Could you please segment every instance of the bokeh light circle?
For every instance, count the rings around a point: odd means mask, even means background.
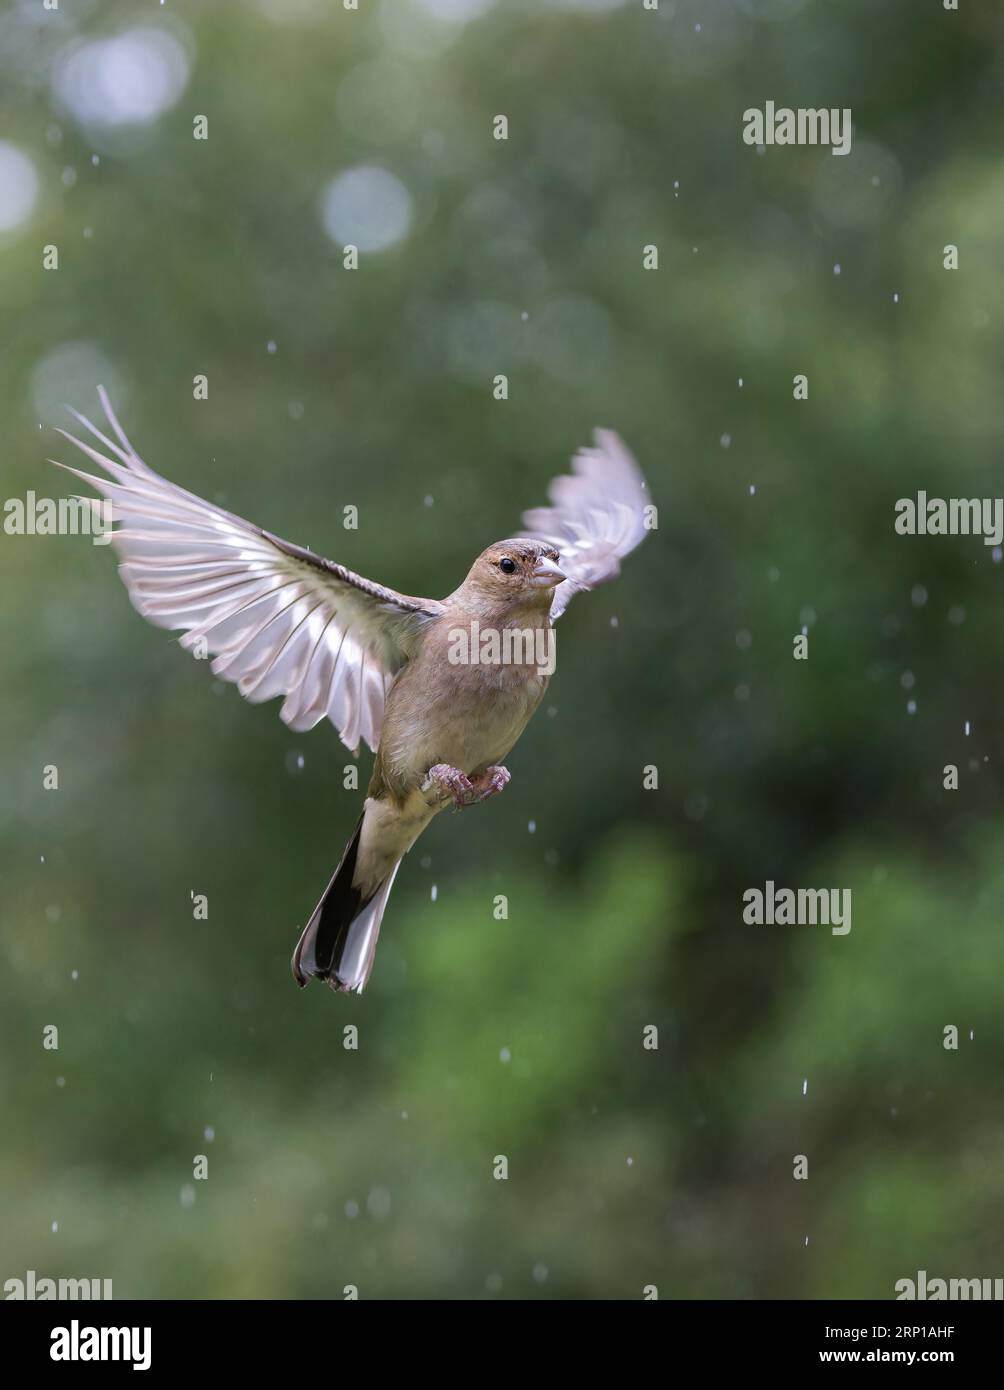
[[[362,251],[381,251],[402,239],[410,229],[413,209],[412,198],[404,184],[390,172],[378,166],[360,166],[338,175],[327,187],[323,195],[321,212],[323,225],[331,238],[340,245],[355,245]]]
[[[0,232],[12,231],[28,220],[34,208],[37,198],[39,181],[35,166],[31,159],[16,147],[0,140]]]

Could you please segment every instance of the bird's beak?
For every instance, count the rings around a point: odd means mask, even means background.
[[[541,556],[538,560],[532,573],[532,582],[534,587],[553,587],[564,581],[566,577],[557,564],[545,556]]]

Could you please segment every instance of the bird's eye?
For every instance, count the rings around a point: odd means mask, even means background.
[[[517,568],[516,564],[510,557],[503,557],[499,562],[499,567],[505,574],[512,574]]]

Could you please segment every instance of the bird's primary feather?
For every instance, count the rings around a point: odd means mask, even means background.
[[[76,417],[117,460],[62,432],[109,476],[101,477],[67,468],[111,500],[117,527],[111,538],[121,557],[120,572],[135,608],[154,625],[186,632],[180,643],[187,649],[214,655],[213,673],[237,684],[241,694],[254,703],[284,695],[281,716],[293,730],[309,730],[327,716],[348,748],[355,750],[363,739],[374,751],[378,744],[386,694],[396,673],[411,655],[423,627],[443,610],[440,602],[405,596],[281,539],[175,485],[149,468],[132,449],[102,390],[101,400],[119,444],[114,443],[80,415]]]
[[[646,520],[651,502],[641,470],[617,434],[607,429],[594,430],[595,447],[579,449],[572,461],[572,474],[554,478],[547,492],[553,505],[524,512],[523,521],[531,537],[551,543],[560,553],[560,564],[567,581],[557,587],[549,615],[553,622],[564,612],[576,592],[592,589],[618,575],[620,560],[641,543],[646,533]]]

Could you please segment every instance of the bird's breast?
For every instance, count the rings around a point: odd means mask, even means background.
[[[431,765],[444,762],[469,774],[502,760],[516,742],[541,700],[549,682],[547,663],[525,662],[450,660],[448,652],[433,649],[404,670],[390,692],[385,710],[380,753],[385,777],[399,787],[421,780]]]

